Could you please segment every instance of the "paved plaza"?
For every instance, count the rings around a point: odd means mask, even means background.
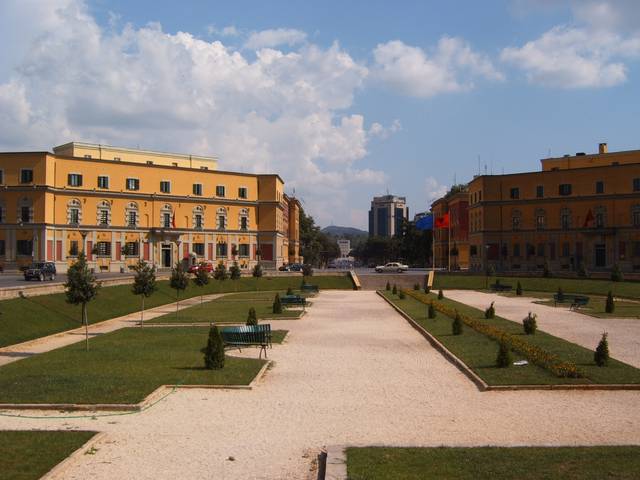
[[[25,419],[0,417],[0,429],[81,429],[105,432],[94,455],[81,455],[59,478],[104,480],[116,478],[157,479],[314,479],[311,464],[321,447],[329,445],[458,446],[500,445],[615,445],[640,444],[640,391],[550,391],[480,392],[468,379],[438,353],[384,301],[372,291],[322,291],[302,320],[271,321],[273,328],[290,330],[286,342],[268,351],[274,365],[252,391],[194,389],[177,391],[147,411],[131,415],[54,419]],[[257,357],[257,349],[242,354]],[[51,412],[42,415],[64,415]]]

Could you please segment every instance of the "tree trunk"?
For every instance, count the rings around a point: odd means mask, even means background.
[[[88,322],[86,309],[86,305],[84,302],[82,305],[82,312],[83,322],[85,326],[85,341],[86,351],[90,350],[89,349],[89,341],[88,326]]]
[[[143,293],[142,298],[142,302],[141,319],[140,323],[141,329],[143,326],[144,316],[144,312],[145,296]]]
[[[176,299],[177,297],[176,306],[176,310],[175,315],[176,321],[178,320],[178,316],[179,298],[179,290],[176,290]]]

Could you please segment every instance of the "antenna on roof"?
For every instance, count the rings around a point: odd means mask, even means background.
[[[548,158],[551,158],[551,148],[549,148],[548,151]]]
[[[478,175],[481,175],[481,161],[479,153],[477,156],[478,164]]]

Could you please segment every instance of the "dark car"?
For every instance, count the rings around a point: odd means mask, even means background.
[[[299,272],[302,271],[303,265],[298,263],[294,263],[289,265],[289,271],[295,272]]]
[[[290,265],[284,264],[277,269],[280,271],[290,271]]]
[[[56,268],[54,263],[50,262],[41,262],[33,264],[28,268],[24,271],[24,277],[27,281],[32,279],[36,279],[40,281],[44,281],[46,279],[51,280],[55,280],[56,274]]]

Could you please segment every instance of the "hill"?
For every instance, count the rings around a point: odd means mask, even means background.
[[[358,229],[353,227],[333,226],[329,226],[320,230],[325,234],[336,237],[353,237],[368,236],[368,232],[363,230]]]

